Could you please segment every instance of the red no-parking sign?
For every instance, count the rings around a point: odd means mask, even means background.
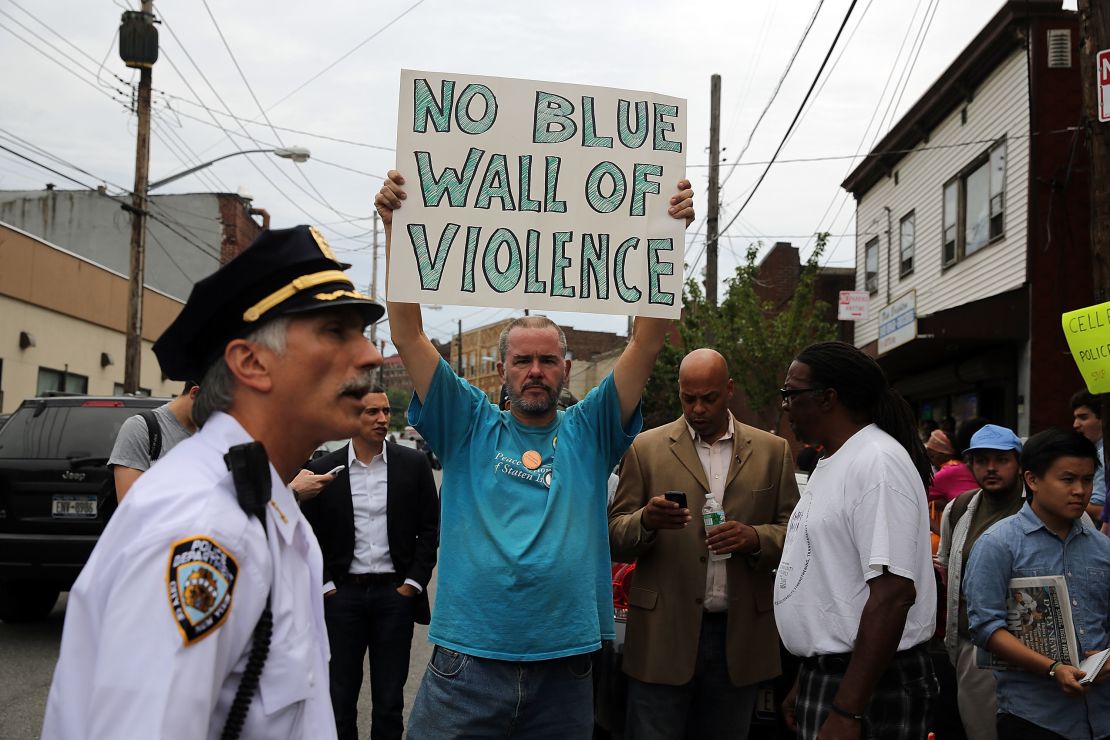
[[[1110,121],[1110,50],[1103,50],[1098,52],[1096,64],[1097,64],[1096,75],[1098,82],[1098,96],[1099,122],[1105,122]]]

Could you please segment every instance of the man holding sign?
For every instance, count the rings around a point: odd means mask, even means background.
[[[411,377],[415,393],[408,416],[443,462],[441,570],[429,638],[436,646],[411,714],[409,732],[411,738],[504,737],[510,731],[522,737],[589,738],[592,732],[592,686],[589,656],[613,630],[606,505],[606,477],[641,428],[640,397],[671,322],[667,319],[638,317],[631,339],[611,374],[580,402],[564,412],[555,405],[570,372],[565,340],[557,325],[542,316],[525,317],[510,324],[501,335],[497,367],[511,399],[511,411],[500,411],[482,392],[454,374],[422,330],[420,304],[388,302],[391,336]],[[374,201],[386,227],[387,250],[391,244],[394,212],[407,197],[404,178],[394,170]],[[694,219],[691,184],[683,179],[667,203],[655,203],[656,209],[688,224]]]

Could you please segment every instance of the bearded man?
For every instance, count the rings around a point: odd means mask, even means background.
[[[640,397],[672,321],[638,316],[630,341],[610,374],[579,403],[562,412],[557,403],[570,371],[564,333],[550,319],[532,315],[512,321],[501,334],[497,367],[510,401],[510,410],[499,410],[483,393],[455,375],[422,330],[420,305],[390,302],[388,308],[392,339],[414,384],[408,417],[443,463],[440,576],[428,639],[436,646],[413,707],[407,736],[414,740],[507,737],[591,738],[593,723],[590,654],[614,633],[605,491],[608,476],[642,426]],[[394,170],[375,199],[390,245],[392,214],[405,200],[404,178]],[[694,213],[689,182],[681,181],[669,204],[670,216],[690,222]]]

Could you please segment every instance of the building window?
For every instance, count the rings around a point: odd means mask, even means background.
[[[915,213],[911,211],[908,215],[904,216],[900,222],[900,277],[905,277],[913,272],[914,268],[915,217]]]
[[[949,266],[978,251],[1004,235],[1006,152],[1006,141],[1002,140],[978,158],[960,174],[943,186],[943,266]]]
[[[82,394],[87,393],[88,383],[88,378],[65,370],[61,371],[40,367],[38,373],[36,396],[48,391]]]
[[[875,237],[866,244],[865,249],[865,289],[871,293],[876,293],[878,289],[879,249],[879,238]]]

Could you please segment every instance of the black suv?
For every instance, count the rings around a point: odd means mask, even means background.
[[[166,403],[166,399],[139,397],[45,396],[24,401],[0,429],[0,621],[27,621],[43,618],[52,610],[60,591],[69,590],[87,560],[103,528],[116,507],[113,488],[106,484],[111,474],[107,462],[120,427],[128,417]]]

